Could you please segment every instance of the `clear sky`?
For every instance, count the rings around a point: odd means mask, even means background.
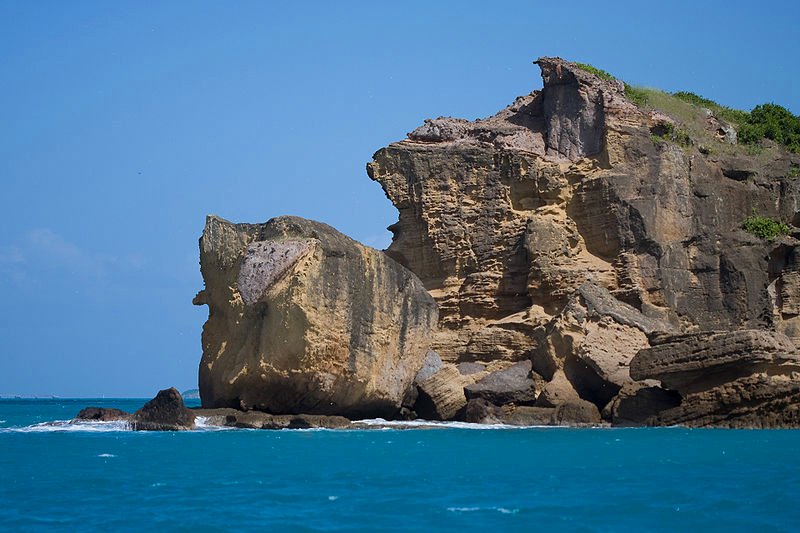
[[[208,310],[190,305],[201,285],[197,243],[208,212],[239,222],[260,222],[286,213],[324,221],[366,244],[385,248],[390,238],[384,227],[396,221],[396,212],[364,170],[373,152],[417,127],[424,118],[448,115],[472,119],[489,115],[542,85],[533,59],[549,54],[594,64],[634,84],[696,92],[730,106],[746,108],[771,100],[800,113],[799,11],[796,2],[591,2],[415,1],[393,2],[40,2],[8,0],[0,3],[0,205],[3,215],[0,236],[0,394],[149,397],[163,387],[195,388],[201,329]]]

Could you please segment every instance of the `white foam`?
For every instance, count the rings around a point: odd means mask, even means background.
[[[11,433],[36,433],[59,432],[108,432],[131,431],[130,424],[126,421],[90,421],[54,420],[56,421],[44,422],[22,427],[16,427],[0,428],[0,432]]]
[[[462,513],[466,512],[487,511],[494,511],[498,512],[502,514],[516,514],[520,511],[517,507],[512,509],[501,507],[448,507],[446,511]]]
[[[208,417],[200,416],[196,416],[195,421],[195,430],[200,431],[220,431],[237,429],[238,428],[215,425],[208,423]]]
[[[444,428],[467,429],[479,430],[496,429],[519,429],[542,428],[550,428],[555,426],[520,426],[504,424],[483,424],[453,421],[439,421],[417,420],[402,421],[398,420],[387,420],[380,418],[368,419],[354,421],[354,423],[370,426],[389,428]]]
[[[100,454],[96,457],[105,458],[113,458],[117,457],[117,456],[113,454],[103,453],[104,454]]]

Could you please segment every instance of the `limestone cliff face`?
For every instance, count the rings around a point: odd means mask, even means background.
[[[800,262],[796,239],[789,237],[767,242],[741,230],[742,222],[751,212],[799,224],[800,220],[800,182],[790,170],[800,166],[800,157],[775,146],[756,156],[729,144],[736,141],[733,128],[709,114],[707,124],[710,134],[718,136],[718,146],[664,142],[657,137],[660,128],[676,124],[672,116],[631,103],[620,81],[602,79],[560,58],[539,59],[544,88],[522,97],[490,118],[473,121],[442,117],[427,121],[404,139],[376,152],[366,169],[399,211],[399,221],[389,228],[395,236],[386,253],[417,274],[439,304],[441,320],[432,345],[446,363],[533,361],[534,379],[546,381],[536,406],[552,408],[566,401],[588,400],[602,410],[624,388],[626,402],[605,412],[625,413],[644,398],[655,398],[666,406],[672,405],[674,390],[661,395],[655,381],[634,386],[627,368],[638,351],[649,348],[652,335],[711,330],[764,329],[785,333],[793,343],[800,341]],[[790,341],[784,351],[795,350]]]
[[[684,329],[697,328],[779,327],[797,340],[798,262],[794,240],[771,244],[741,231],[742,220],[752,211],[786,220],[798,220],[800,187],[788,170],[800,158],[783,152],[768,161],[744,155],[715,154],[654,141],[652,133],[667,116],[639,108],[626,99],[622,82],[603,80],[559,58],[542,58],[537,62],[542,71],[543,89],[522,97],[493,117],[472,122],[447,118],[431,119],[404,139],[378,151],[367,168],[371,178],[379,182],[400,214],[388,254],[418,274],[440,305],[442,330],[435,343],[443,359],[453,361],[496,358],[520,359],[535,348],[527,329],[545,324],[563,308],[572,292],[590,280],[647,315]],[[495,347],[489,354],[484,348],[487,337]]]
[[[277,414],[334,414],[355,417],[394,416],[423,362],[430,345],[430,332],[437,322],[437,306],[415,275],[380,252],[359,244],[326,225],[295,217],[278,217],[264,224],[234,224],[211,215],[200,240],[200,261],[206,288],[195,298],[196,305],[208,304],[210,314],[203,331],[203,355],[199,372],[199,387],[203,406],[261,410]]]

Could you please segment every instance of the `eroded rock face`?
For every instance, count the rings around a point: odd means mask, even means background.
[[[684,395],[712,388],[718,385],[757,373],[784,374],[800,371],[800,355],[791,341],[782,334],[759,330],[742,330],[730,332],[706,332],[664,337],[654,340],[658,345],[640,351],[634,358],[630,365],[631,376],[635,379],[653,379],[661,381],[664,387],[677,391]]]
[[[630,103],[620,82],[601,79],[558,57],[539,59],[544,88],[522,97],[490,118],[473,121],[442,117],[428,121],[404,139],[376,152],[367,169],[399,211],[399,221],[389,228],[395,235],[387,253],[417,274],[440,306],[440,329],[434,334],[433,347],[447,364],[533,361],[534,370],[547,381],[537,393],[536,406],[550,408],[584,399],[602,410],[628,384],[634,383],[628,368],[636,352],[648,349],[656,334],[706,330],[773,329],[800,340],[800,261],[794,237],[765,241],[742,231],[743,217],[752,212],[800,224],[800,180],[791,178],[791,169],[800,166],[800,157],[771,146],[769,156],[754,157],[731,147],[736,138],[729,125],[709,115],[704,126],[718,138],[714,148],[654,141],[654,135],[677,119]],[[618,418],[639,423],[647,410],[636,402],[654,401],[648,417],[667,408],[675,395],[661,396],[654,381],[640,385],[649,391],[626,394],[617,405]],[[586,413],[565,409],[562,413],[586,418]]]
[[[800,374],[796,373],[789,375],[770,375],[762,373],[735,380],[710,389],[685,396],[679,406],[663,411],[650,422],[655,425],[682,425],[696,427],[764,428],[793,428],[800,427]]]
[[[377,151],[367,169],[371,178],[379,182],[399,213],[399,221],[391,227],[395,237],[387,253],[416,273],[439,302],[441,332],[436,335],[436,349],[445,361],[482,360],[492,357],[522,357],[537,347],[521,325],[536,326],[545,323],[562,309],[571,293],[586,281],[592,281],[650,317],[665,320],[680,328],[727,329],[762,327],[785,321],[786,333],[800,331],[791,293],[797,267],[792,244],[778,255],[769,253],[780,245],[752,237],[740,229],[744,215],[755,210],[764,215],[791,221],[800,210],[800,183],[787,177],[792,164],[800,163],[795,155],[779,154],[768,164],[744,155],[745,161],[652,140],[651,129],[664,122],[664,116],[631,105],[618,82],[602,80],[558,58],[541,58],[543,89],[522,97],[493,117],[472,122],[442,118],[429,122],[404,140]],[[471,341],[519,314],[515,334],[499,337],[495,356],[481,349],[479,358],[469,352]],[[775,283],[778,302],[767,293],[769,284]],[[729,177],[742,175],[740,170],[749,172],[744,180]],[[774,309],[783,316],[772,319]]]
[[[423,364],[437,320],[437,306],[415,275],[382,253],[363,246],[326,225],[295,217],[278,217],[264,224],[235,224],[210,216],[200,242],[202,272],[206,286],[195,299],[195,303],[209,305],[209,317],[203,329],[203,354],[199,374],[199,388],[203,406],[261,410],[276,414],[302,414],[345,415],[351,418],[392,416],[399,410],[403,396]]]
[[[539,405],[554,406],[564,400],[573,398],[574,394],[602,408],[616,395],[624,384],[632,381],[629,371],[630,362],[641,349],[649,347],[648,334],[658,331],[668,331],[673,328],[667,323],[647,317],[633,307],[614,298],[607,290],[592,283],[584,283],[574,294],[562,311],[538,332],[541,340],[533,356],[534,369],[552,384],[546,387]]]

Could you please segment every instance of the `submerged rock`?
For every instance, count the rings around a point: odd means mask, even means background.
[[[295,217],[279,217],[262,224],[234,224],[214,216],[209,217],[200,242],[201,269],[206,285],[194,302],[209,305],[209,317],[203,329],[203,356],[199,371],[199,386],[203,406],[261,410],[273,413],[343,415],[353,418],[390,417],[398,412],[405,394],[429,353],[431,332],[437,321],[436,304],[415,275],[382,253],[361,245],[327,225]]]
[[[185,407],[181,394],[174,388],[160,390],[156,396],[133,414],[131,418],[131,425],[134,430],[141,431],[171,431],[192,430],[195,425],[195,415],[191,410]]]

